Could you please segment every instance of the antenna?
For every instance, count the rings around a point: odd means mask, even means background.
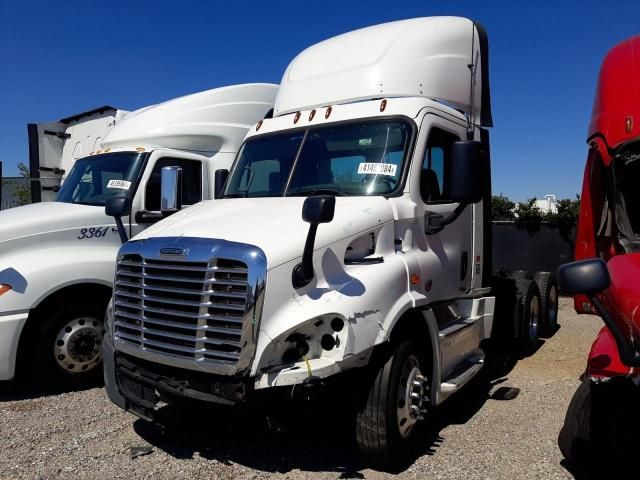
[[[474,116],[474,87],[475,67],[477,63],[476,59],[474,59],[475,43],[475,25],[472,21],[472,45],[470,59],[471,57],[471,62],[467,66],[470,72],[470,98],[469,102],[470,104],[468,120],[467,133],[467,140],[473,140],[473,127],[472,123]]]

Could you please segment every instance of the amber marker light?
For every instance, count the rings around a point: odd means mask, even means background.
[[[263,123],[263,120],[260,120],[257,124],[255,129],[256,129],[257,132],[261,127]]]
[[[0,296],[1,296],[5,293],[11,290],[11,286],[6,284],[0,284]]]
[[[296,113],[294,117],[294,124],[295,124],[299,121],[301,114],[299,111],[297,112]]]
[[[330,106],[328,106],[325,112],[325,119],[328,119],[332,112],[332,107]]]
[[[387,100],[385,99],[384,98],[381,102],[380,108],[380,112],[384,112],[384,111],[386,108],[387,104]]]
[[[312,110],[311,111],[309,115],[309,121],[312,121],[316,113],[316,110],[314,109]]]
[[[420,276],[416,274],[412,274],[410,278],[411,284],[414,285],[418,285],[420,281]]]
[[[144,152],[145,150],[145,148],[143,147],[138,147],[137,146],[136,151],[140,152]]]
[[[631,133],[631,132],[633,128],[633,118],[632,116],[628,116],[625,120],[625,127],[626,133]]]

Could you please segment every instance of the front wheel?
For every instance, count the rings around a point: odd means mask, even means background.
[[[396,346],[393,351],[377,369],[373,381],[369,383],[366,402],[358,408],[356,426],[356,440],[361,453],[368,463],[383,468],[390,468],[404,461],[414,438],[416,424],[422,417],[423,409],[426,405],[428,384],[424,374],[423,363],[413,343],[407,340]]]
[[[31,363],[32,371],[44,380],[63,385],[77,385],[100,377],[102,362],[101,348],[104,331],[104,309],[92,304],[84,304],[67,307],[61,307],[49,320],[44,323],[33,339],[35,348]]]

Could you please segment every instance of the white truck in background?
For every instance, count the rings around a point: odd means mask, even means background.
[[[214,89],[178,98],[129,113],[109,108],[57,122],[29,126],[32,162],[47,179],[35,189],[36,195],[42,193],[42,200],[49,200],[0,212],[0,381],[13,378],[17,370],[34,373],[48,380],[73,384],[101,376],[101,346],[104,312],[111,294],[116,252],[122,242],[112,218],[104,212],[110,198],[127,198],[131,212],[124,220],[124,236],[133,236],[164,217],[160,207],[160,176],[163,166],[176,166],[182,169],[182,203],[189,206],[214,197],[214,171],[230,166],[249,128],[272,111],[278,85],[266,84],[243,84]]]
[[[207,201],[177,213],[141,233],[122,246],[118,254],[113,300],[107,311],[103,351],[106,391],[114,403],[142,418],[156,421],[159,405],[193,399],[228,406],[282,394],[281,404],[311,388],[333,388],[349,374],[348,388],[335,391],[347,407],[354,387],[357,401],[356,440],[367,462],[388,468],[409,453],[417,422],[475,377],[484,365],[484,343],[491,336],[498,303],[514,327],[508,341],[536,342],[541,299],[536,283],[523,277],[516,282],[518,292],[504,299],[494,296],[491,255],[489,138],[486,128],[492,126],[488,76],[488,42],[484,28],[470,20],[456,17],[417,18],[369,27],[332,38],[304,50],[288,65],[279,89],[272,118],[261,120],[250,130],[229,173],[221,200]]]
[[[106,134],[129,112],[109,106],[105,106],[64,118],[54,122],[48,122],[28,124],[29,158],[29,168],[32,180],[31,185],[31,198],[33,203],[44,201],[55,201],[64,177],[70,170],[76,160],[92,154],[101,148],[101,143]]]

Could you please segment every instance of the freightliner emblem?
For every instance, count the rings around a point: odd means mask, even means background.
[[[185,255],[186,251],[185,249],[176,247],[166,247],[160,249],[160,254],[167,255],[177,256],[181,256]]]

